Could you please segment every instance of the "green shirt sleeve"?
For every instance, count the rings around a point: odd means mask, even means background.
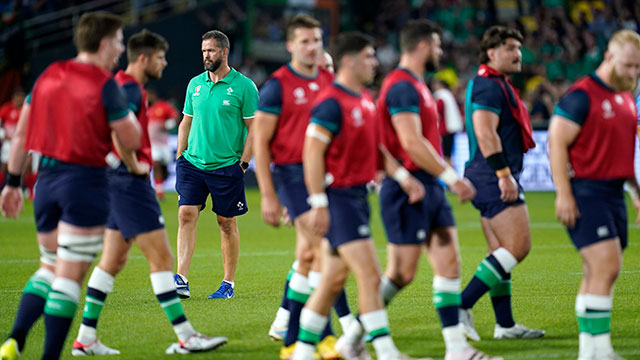
[[[190,116],[193,116],[192,97],[193,90],[192,87],[193,80],[191,80],[188,85],[186,92],[184,105],[183,109],[183,113]]]
[[[255,112],[258,106],[259,100],[259,95],[258,90],[256,86],[252,80],[247,79],[247,85],[243,93],[242,117],[246,119],[246,118],[250,118],[255,116]]]

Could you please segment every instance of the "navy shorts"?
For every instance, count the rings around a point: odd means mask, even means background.
[[[626,205],[623,197],[597,196],[588,196],[574,195],[580,214],[573,228],[567,228],[569,234],[576,248],[580,249],[586,246],[608,239],[619,237],[623,249],[627,247],[628,243],[627,232],[627,216]]]
[[[201,211],[205,207],[207,197],[210,193],[213,202],[212,210],[217,214],[224,217],[233,217],[244,214],[248,211],[245,195],[245,189],[244,172],[238,163],[211,171],[202,170],[194,166],[182,156],[176,161],[176,190],[179,195],[179,206],[186,205],[196,205],[201,207]]]
[[[164,219],[157,201],[155,192],[148,177],[135,176],[128,172],[125,166],[121,165],[118,169],[108,169],[107,174],[109,187],[110,207],[110,212],[107,224],[107,228],[120,231],[125,239],[130,239],[139,234],[146,233],[155,230],[164,228]]]
[[[273,177],[279,200],[287,209],[292,220],[311,209],[306,200],[308,196],[307,190],[304,181],[303,169],[302,164],[289,164],[287,165],[275,165],[273,169]]]
[[[34,212],[38,232],[48,232],[57,228],[59,220],[76,226],[87,227],[102,226],[106,224],[109,213],[109,201],[106,169],[93,167],[62,163],[58,163],[52,167],[40,169],[35,189]]]
[[[473,206],[480,211],[482,217],[488,218],[492,218],[510,206],[515,206],[525,204],[525,197],[523,189],[517,179],[516,180],[519,192],[518,199],[512,202],[503,202],[500,198],[500,190],[498,186],[498,178],[494,176],[484,178],[468,177],[476,189],[477,195],[472,201]]]
[[[326,237],[329,241],[332,248],[335,251],[342,245],[351,241],[356,240],[370,238],[371,234],[369,223],[370,214],[370,210],[367,197],[368,192],[365,185],[346,188],[328,188],[326,191],[329,202],[330,224],[329,230]]]
[[[445,196],[445,192],[442,186],[435,182],[431,176],[421,171],[411,173],[422,182],[425,188],[425,195],[421,202],[413,204],[408,204],[408,196],[394,179],[384,178],[379,196],[383,223],[386,231],[388,242],[395,244],[420,244],[424,243],[431,231],[437,228],[455,226],[455,222],[451,208]]]

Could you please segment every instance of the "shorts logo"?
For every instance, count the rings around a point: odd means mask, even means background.
[[[226,106],[230,106],[231,104],[230,105],[230,100],[223,100],[222,105]]]
[[[240,200],[237,204],[237,206],[238,210],[242,211],[244,209],[244,205],[242,201],[241,203]]]
[[[416,237],[419,240],[425,240],[427,236],[426,230],[422,229],[419,229],[417,232]]]
[[[609,236],[609,230],[607,226],[605,225],[598,227],[596,231],[597,231],[597,236],[600,238],[604,238]]]
[[[201,85],[199,85],[194,89],[194,93],[193,96],[200,96],[200,93]]]
[[[159,223],[164,225],[165,223],[164,217],[161,214],[158,218]]]
[[[363,237],[368,237],[370,234],[370,230],[368,225],[363,225],[365,224],[358,226],[357,230],[359,235]]]

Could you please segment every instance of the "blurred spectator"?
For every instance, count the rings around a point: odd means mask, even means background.
[[[159,199],[163,199],[164,193],[164,182],[168,176],[167,166],[174,161],[175,156],[168,142],[169,134],[169,130],[174,129],[177,127],[180,114],[172,104],[159,98],[156,90],[152,88],[147,88],[147,98],[149,103],[149,107],[147,111],[149,121],[148,126],[148,131],[152,148],[153,168],[153,174],[156,193]]]
[[[0,185],[4,183],[8,163],[12,137],[15,132],[20,112],[25,99],[25,93],[21,89],[14,91],[11,100],[0,107],[0,139],[2,139],[2,143],[0,153],[1,170],[0,173]]]
[[[267,79],[268,75],[265,69],[262,65],[257,63],[255,57],[251,56],[245,56],[244,61],[239,70],[240,72],[251,79],[255,83],[258,88],[262,86],[266,79]]]
[[[460,111],[460,107],[455,98],[447,83],[436,76],[429,79],[428,83],[433,95],[434,100],[436,101],[439,118],[439,128],[442,141],[442,149],[445,160],[451,165],[451,155],[453,150],[454,138],[454,134],[464,130],[464,122]]]

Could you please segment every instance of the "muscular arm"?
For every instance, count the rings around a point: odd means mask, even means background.
[[[397,180],[402,180],[399,184],[408,196],[409,196],[408,203],[412,204],[417,202],[424,198],[425,192],[424,186],[416,179],[412,175],[407,176],[403,179],[398,179],[396,175],[399,170],[401,171],[402,166],[381,143],[379,147],[380,154],[383,158],[384,169],[388,176],[392,177]]]
[[[139,124],[133,112],[129,111],[125,116],[119,119],[109,122],[111,129],[115,134],[115,137],[122,150],[127,151],[134,151],[139,149],[141,141],[141,132]]]
[[[253,137],[255,171],[262,199],[261,204],[263,219],[268,223],[274,226],[278,226],[281,206],[277,197],[270,170],[271,156],[269,144],[276,130],[278,120],[278,116],[276,115],[261,111],[257,111],[252,131]]]
[[[325,163],[325,154],[329,146],[332,133],[327,129],[317,124],[312,123],[308,126],[314,126],[316,132],[329,141],[323,141],[316,136],[305,135],[305,140],[303,148],[303,163],[304,179],[307,190],[310,197],[324,195],[326,199],[324,187]],[[315,233],[320,236],[324,236],[328,230],[330,222],[328,208],[327,206],[314,207],[313,204],[309,214],[309,228]]]
[[[240,159],[242,161],[249,162],[253,154],[253,134],[252,136],[253,129],[252,125],[255,117],[251,117],[243,119],[247,128],[247,134],[244,147],[243,152]]]
[[[565,225],[571,227],[575,224],[575,220],[579,215],[572,192],[570,182],[568,169],[569,163],[569,147],[576,139],[581,129],[580,125],[566,118],[559,115],[553,115],[549,129],[549,156],[552,175],[556,188],[556,215],[561,222]]]
[[[8,173],[19,176],[23,173],[27,156],[27,150],[25,149],[26,133],[30,110],[30,105],[25,102],[22,108],[16,130],[12,139],[10,155],[8,165]],[[0,208],[2,215],[12,218],[16,218],[23,208],[22,192],[20,188],[11,186],[5,185],[0,196]]]
[[[183,151],[185,151],[187,147],[189,134],[192,122],[193,117],[189,115],[184,114],[179,126],[178,130],[176,159],[182,156]]]

